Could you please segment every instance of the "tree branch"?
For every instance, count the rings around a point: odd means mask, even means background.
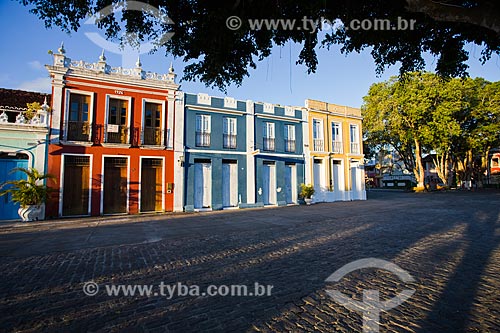
[[[406,0],[407,6],[407,10],[411,12],[424,13],[436,21],[449,22],[456,22],[467,23],[486,28],[500,35],[500,20],[497,12],[498,8],[495,11],[495,6],[488,6],[484,4],[474,8],[467,8],[455,5],[429,0]]]

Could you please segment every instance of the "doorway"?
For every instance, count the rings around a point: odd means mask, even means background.
[[[323,160],[319,159],[314,159],[313,168],[313,177],[314,183],[313,183],[315,191],[318,193],[322,190],[325,182],[324,181],[324,175]]]
[[[223,188],[222,191],[222,195],[223,207],[238,207],[238,166],[236,160],[223,160],[222,165],[222,184]]]
[[[194,209],[207,209],[211,208],[211,187],[212,189],[211,180],[211,162],[195,162],[194,169],[195,176],[194,179]]]
[[[263,184],[262,189],[263,201],[264,205],[276,205],[276,170],[275,163],[270,161],[264,161],[263,168]]]
[[[287,204],[295,204],[297,199],[297,188],[296,171],[296,167],[295,163],[285,163],[285,172],[284,176],[285,186],[285,199]]]
[[[9,156],[6,152],[4,157],[0,158],[0,183],[3,183],[5,181],[11,181],[23,179],[26,179],[26,175],[19,171],[12,172],[14,168],[28,168],[28,156],[24,154],[11,153],[15,156]],[[18,211],[19,207],[19,204],[14,204],[11,200],[11,194],[8,194],[0,197],[0,219],[5,220],[15,219],[19,219]]]
[[[89,215],[90,189],[90,156],[64,155],[64,172],[63,187],[62,210],[62,215],[65,216]]]
[[[127,174],[128,164],[128,158],[124,157],[104,157],[104,170],[103,203],[103,214],[110,214],[127,213],[127,206],[128,178]]]
[[[162,211],[163,193],[163,160],[156,158],[141,158],[141,188],[140,211],[143,212]]]
[[[343,166],[342,161],[338,160],[332,160],[333,188],[335,199],[336,200],[344,200],[343,195],[345,186],[344,183],[344,177]]]

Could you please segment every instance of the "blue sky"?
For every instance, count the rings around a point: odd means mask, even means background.
[[[250,77],[246,78],[240,87],[230,86],[227,90],[227,95],[238,99],[260,101],[288,105],[302,106],[307,98],[322,100],[332,103],[357,107],[361,106],[363,97],[372,83],[386,80],[398,72],[398,67],[391,67],[380,77],[376,76],[374,63],[368,51],[357,54],[341,55],[337,48],[318,50],[319,65],[316,73],[308,75],[304,65],[294,65],[301,47],[296,44],[288,44],[280,48],[275,47],[270,57],[258,63],[256,70],[250,70]],[[74,60],[97,61],[102,49],[86,37],[85,32],[99,32],[94,27],[86,25],[78,33],[66,34],[56,28],[49,29],[23,6],[16,2],[1,0],[0,5],[0,24],[2,52],[0,54],[0,87],[7,88],[50,92],[50,83],[47,73],[43,65],[52,63],[51,57],[46,51],[51,50],[56,51],[62,41],[64,41],[67,56]],[[500,81],[500,60],[498,55],[494,55],[484,66],[479,63],[480,47],[469,44],[466,48],[471,54],[469,74],[473,77],[479,76],[491,81]],[[179,79],[182,75],[183,64],[181,59],[174,59],[160,51],[153,55],[141,54],[142,67],[146,70],[165,74],[172,60]],[[216,89],[207,88],[204,84],[197,82],[181,82],[181,89],[187,92],[202,92],[223,97],[224,93]],[[106,52],[107,63],[113,66],[120,66],[122,62],[121,55]],[[427,69],[431,71],[434,67],[434,59],[429,55]]]

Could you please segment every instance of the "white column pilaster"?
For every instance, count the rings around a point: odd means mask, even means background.
[[[247,161],[247,204],[255,204],[255,159],[254,155],[255,145],[255,132],[254,109],[254,105],[253,101],[247,100],[246,105],[246,122],[247,148],[246,153]]]
[[[167,97],[167,118],[166,125],[167,145],[167,149],[174,149],[174,130],[175,132],[174,125],[174,118],[177,119],[177,113],[176,115],[177,110],[174,105],[176,102],[176,91],[169,90]],[[181,114],[184,115],[184,109]]]
[[[173,210],[176,212],[181,212],[184,208],[184,177],[185,173],[184,158],[184,150],[185,152],[184,141],[184,93],[177,91],[177,94],[175,98],[175,105],[173,101],[173,109],[169,108],[170,110],[174,110],[175,121],[175,125],[172,136],[173,140],[174,158],[174,205]]]
[[[53,90],[52,99],[52,112],[51,116],[50,137],[50,144],[59,144],[62,116],[64,109],[64,89],[65,85],[64,74],[55,73],[53,74],[52,83]]]
[[[310,152],[310,147],[311,143],[310,142],[309,132],[308,109],[303,107],[302,112],[302,116],[303,124],[302,122],[303,130],[304,155],[305,159],[305,173],[304,178],[305,184],[312,184],[312,179],[311,175],[312,173],[311,168],[312,164]],[[307,100],[306,103],[307,105]]]

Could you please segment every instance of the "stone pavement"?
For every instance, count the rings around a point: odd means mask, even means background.
[[[258,331],[265,332],[357,332],[362,331],[362,315],[338,304],[325,292],[333,288],[361,302],[364,289],[379,290],[381,299],[388,299],[405,289],[415,289],[415,294],[401,305],[380,315],[380,332],[500,332],[500,192],[486,192],[410,193],[372,192],[365,202],[342,202],[304,206],[192,214],[171,214],[55,221],[32,224],[0,224],[0,268],[2,277],[0,287],[0,331],[31,332],[80,332],[193,332],[197,331],[230,332]],[[162,283],[172,285],[200,286],[202,291],[210,285],[247,285],[252,290],[255,283],[273,286],[271,296],[175,296],[171,298],[160,295],[158,285]],[[413,276],[414,282],[404,283],[395,275],[384,270],[368,268],[352,272],[336,283],[325,283],[325,279],[345,264],[368,256],[394,262]],[[108,296],[105,289],[118,285],[152,285],[157,293],[149,296]],[[86,296],[82,289],[86,281],[94,281],[100,288],[96,296]]]

